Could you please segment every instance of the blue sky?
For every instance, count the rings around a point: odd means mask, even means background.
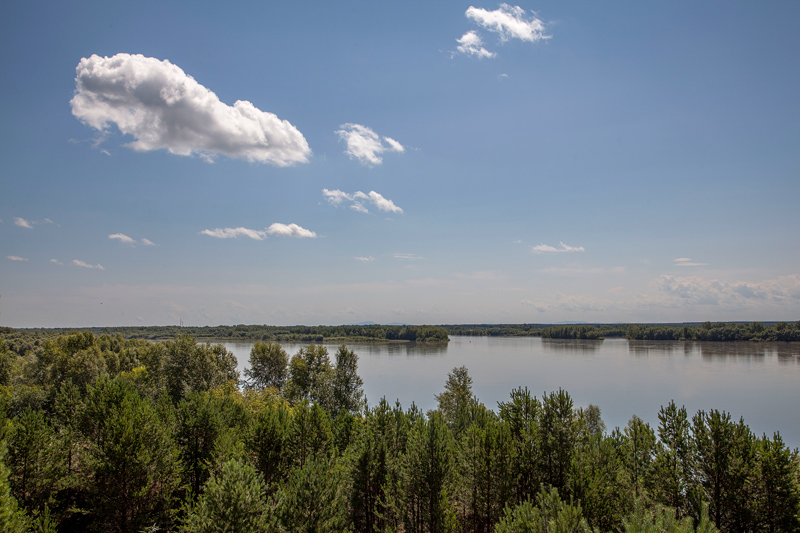
[[[21,327],[186,324],[500,323],[591,321],[799,320],[800,316],[800,41],[798,2],[611,2],[460,3],[456,2],[137,2],[18,2],[8,5],[0,22],[1,120],[0,125],[0,324]]]

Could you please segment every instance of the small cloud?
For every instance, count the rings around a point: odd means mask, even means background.
[[[266,231],[271,235],[302,238],[316,238],[317,234],[312,231],[303,228],[293,223],[288,225],[277,223],[273,223]]]
[[[61,265],[65,264],[56,259],[51,259],[50,262],[55,264],[57,265]]]
[[[354,257],[354,259],[361,262],[365,262],[365,263],[374,261],[376,259],[375,258],[371,256],[369,257]]]
[[[352,196],[340,190],[333,190],[323,189],[323,195],[329,203],[336,206],[340,204],[345,200],[352,201]]]
[[[575,247],[567,245],[562,242],[559,242],[560,248],[555,247],[543,244],[540,244],[532,247],[532,251],[535,253],[554,253],[577,252],[583,252],[585,251],[584,247]]]
[[[200,234],[222,239],[235,238],[242,236],[248,237],[255,240],[262,240],[266,238],[266,232],[264,231],[254,230],[242,227],[236,228],[218,228],[211,230],[207,229],[200,232]]]
[[[503,73],[499,75],[498,76],[498,80],[502,80],[501,81],[509,78],[509,76],[507,74]]]
[[[33,228],[32,224],[28,221],[20,217],[15,217],[14,220],[14,224],[17,226],[29,229],[33,229]]]
[[[140,152],[164,149],[173,154],[186,156],[197,155],[210,162],[218,154],[247,161],[285,166],[308,161],[311,151],[305,138],[295,126],[271,113],[260,110],[248,101],[240,100],[230,106],[220,101],[216,94],[202,85],[176,65],[156,58],[122,53],[109,57],[92,56],[81,60],[76,68],[76,91],[70,103],[73,115],[83,123],[101,132],[99,143],[103,140],[108,127],[114,123],[123,135],[131,135],[135,140],[126,146]]]
[[[73,260],[72,263],[77,266],[85,268],[92,269],[105,270],[105,268],[99,264],[93,265],[87,263],[83,261],[77,260]]]
[[[331,205],[338,206],[345,202],[351,202],[350,208],[358,212],[365,213],[369,213],[368,209],[363,205],[363,201],[367,200],[377,207],[378,209],[386,212],[403,213],[402,209],[391,201],[375,191],[370,191],[369,195],[359,191],[349,194],[339,190],[333,190],[323,189],[323,195]]]
[[[520,301],[521,305],[527,306],[531,306],[539,312],[545,312],[547,309],[547,307],[538,303],[532,301],[527,299],[524,299]]]
[[[130,237],[121,233],[109,234],[107,238],[114,240],[118,240],[125,244],[131,244],[131,245],[136,243],[136,241]]]
[[[707,263],[692,262],[690,258],[678,258],[674,260],[676,266],[680,267],[703,266],[707,266]]]
[[[144,245],[149,246],[157,246],[153,242],[146,238],[142,238],[140,242]]]
[[[545,24],[534,15],[527,19],[525,10],[518,6],[513,6],[503,3],[498,9],[491,11],[470,6],[465,13],[467,17],[485,29],[498,34],[502,42],[513,38],[528,42],[550,39],[551,36],[545,35]]]
[[[398,142],[391,138],[387,137],[382,138],[371,129],[362,125],[351,123],[347,123],[340,126],[341,129],[334,132],[339,135],[340,139],[345,140],[347,147],[345,151],[352,159],[356,159],[364,165],[369,166],[378,165],[382,163],[382,158],[378,155],[387,151],[404,152],[405,148]]]
[[[8,254],[7,259],[14,261],[26,262],[30,259],[21,257],[19,256],[9,255]]]
[[[458,42],[457,51],[466,55],[475,56],[482,58],[492,58],[496,56],[496,54],[485,49],[481,38],[474,30],[466,32],[461,38],[455,40]]]
[[[383,211],[390,212],[403,213],[402,209],[394,204],[391,200],[385,198],[381,195],[374,191],[370,191],[369,196],[370,201],[379,209]]]
[[[415,255],[415,254],[398,253],[393,255],[394,258],[400,260],[419,260],[424,258]]]

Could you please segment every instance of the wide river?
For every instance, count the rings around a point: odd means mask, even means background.
[[[359,371],[370,406],[384,397],[392,403],[398,399],[405,409],[413,402],[425,411],[436,406],[434,395],[442,392],[448,373],[455,367],[466,365],[473,380],[473,392],[488,407],[496,410],[498,401],[507,401],[512,388],[527,386],[536,397],[562,388],[570,393],[576,406],[598,405],[609,431],[617,426],[623,427],[634,413],[657,428],[659,408],[671,400],[686,407],[690,417],[699,410],[719,409],[729,412],[736,421],[742,417],[756,435],[779,431],[790,448],[800,447],[800,343],[711,343],[609,339],[602,341],[554,340],[535,337],[470,337],[452,336],[449,344],[440,346],[416,344],[347,344],[359,357]],[[240,372],[246,367],[252,343],[223,343],[238,359]],[[308,343],[282,343],[290,357]],[[332,359],[338,346],[325,344]]]

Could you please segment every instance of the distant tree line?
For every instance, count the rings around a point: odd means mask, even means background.
[[[332,357],[323,346],[311,344],[290,357],[277,342],[255,342],[247,371],[240,381],[235,358],[220,345],[202,344],[185,335],[161,343],[85,332],[44,339],[39,349],[18,355],[0,338],[0,532],[102,531],[259,532],[627,532],[800,532],[800,461],[777,434],[759,437],[722,410],[698,411],[693,417],[673,402],[661,408],[656,429],[634,415],[625,428],[607,431],[598,406],[578,407],[563,389],[535,397],[525,388],[516,389],[492,411],[475,397],[467,367],[455,368],[447,377],[434,409],[425,414],[413,404],[407,409],[382,399],[369,408],[363,394],[357,355],[343,344]]]
[[[626,338],[632,340],[667,340],[716,341],[749,341],[794,342],[800,341],[800,321],[765,323],[760,322],[740,323],[714,323],[710,322],[686,324],[577,324],[559,325],[537,324],[523,324],[446,325],[442,326],[451,335],[480,336],[539,336],[547,338],[578,339]]]
[[[119,335],[127,339],[167,340],[182,335],[190,335],[197,339],[224,340],[299,342],[313,342],[318,343],[343,341],[404,341],[427,342],[448,342],[448,332],[442,327],[422,325],[352,325],[330,326],[280,326],[258,325],[236,325],[232,326],[204,326],[200,327],[188,326],[130,326],[86,328],[77,331],[90,330],[97,335]],[[26,335],[30,338],[39,339],[49,338],[64,333],[71,333],[77,330],[63,329],[33,329],[15,330],[11,328],[0,328],[0,333],[9,337],[9,341],[13,342],[14,335]]]

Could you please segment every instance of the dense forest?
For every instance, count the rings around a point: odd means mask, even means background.
[[[634,415],[624,428],[606,429],[597,406],[577,407],[564,389],[534,397],[526,388],[515,389],[492,410],[472,393],[472,378],[463,366],[444,377],[437,408],[428,412],[382,400],[369,407],[363,394],[357,355],[343,344],[332,356],[323,346],[311,344],[290,357],[277,342],[256,342],[244,377],[237,374],[235,358],[220,345],[203,344],[186,335],[159,342],[83,332],[37,338],[32,347],[11,349],[3,333],[0,338],[0,531],[367,532],[714,532],[800,532],[800,467],[797,450],[788,449],[779,434],[756,436],[745,423],[717,410],[692,414],[671,402],[661,408],[656,429]]]
[[[379,341],[448,342],[448,332],[444,328],[424,325],[384,325],[292,326],[243,325],[225,326],[129,326],[68,329],[58,329],[36,328],[17,330],[0,327],[0,334],[9,335],[16,333],[51,337],[66,333],[88,330],[97,335],[121,336],[126,339],[166,340],[182,335],[190,335],[199,340],[234,341],[238,340],[255,341],[335,343],[345,340],[350,341]]]

